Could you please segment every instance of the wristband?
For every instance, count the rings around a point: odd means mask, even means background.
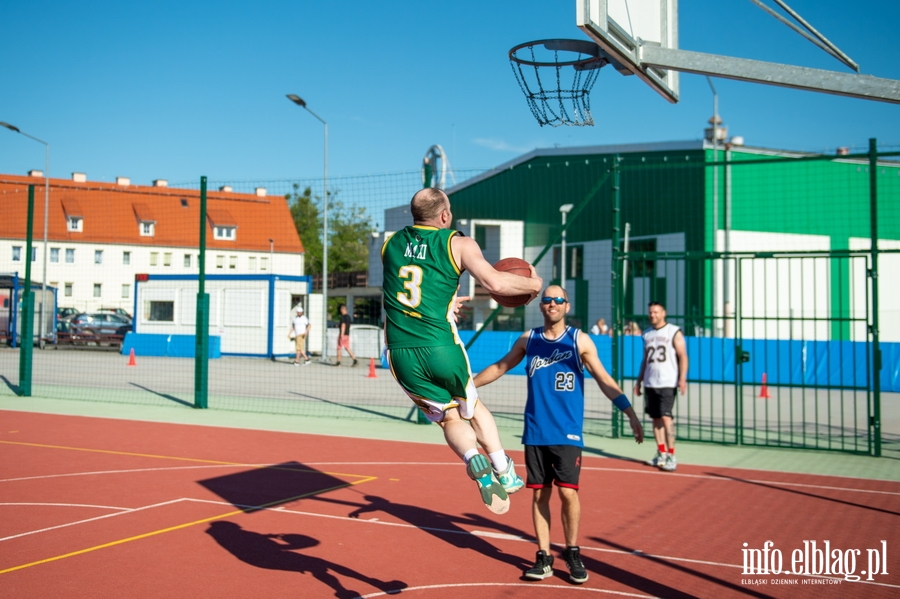
[[[630,402],[624,394],[620,394],[619,396],[615,398],[612,402],[620,411],[624,411],[631,407]]]

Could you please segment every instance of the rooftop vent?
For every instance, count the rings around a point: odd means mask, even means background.
[[[129,186],[130,184],[130,178],[126,177],[117,177],[116,180],[116,184],[122,186]]]
[[[152,185],[154,187],[167,187],[168,185],[168,181],[163,179],[156,179],[158,180],[153,180]]]
[[[87,181],[87,177],[85,173],[73,172],[72,175],[72,181],[77,182],[85,182]]]
[[[256,196],[260,197],[264,197],[268,194],[266,188],[260,187],[256,188],[255,187],[255,192]]]
[[[736,146],[743,146],[744,144],[744,137],[742,136],[733,136],[730,141],[731,145]]]
[[[227,185],[224,185],[219,187],[219,191],[226,192],[232,192],[232,187]]]
[[[849,155],[850,152],[849,147],[838,147],[836,151],[836,155],[840,156],[844,156]]]
[[[33,177],[43,177],[43,171],[39,170],[29,170],[28,172],[28,176]]]

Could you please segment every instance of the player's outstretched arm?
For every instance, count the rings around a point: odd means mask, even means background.
[[[633,391],[635,396],[641,396],[642,392],[642,383],[646,367],[647,361],[647,348],[645,343],[642,355],[642,359],[637,378],[635,382]]]
[[[627,416],[636,442],[642,444],[644,437],[643,428],[633,408],[617,383],[608,373],[600,360],[593,340],[588,335],[578,335],[578,342],[579,353],[583,363],[606,397]]]
[[[680,330],[674,335],[673,344],[678,361],[679,370],[678,387],[682,396],[687,392],[687,385],[688,359],[685,339],[683,334]]]
[[[538,277],[533,267],[531,267],[531,277],[524,277],[504,272],[498,271],[484,259],[481,249],[472,238],[456,235],[451,240],[451,247],[454,258],[459,266],[470,273],[488,292],[500,295],[531,295],[532,299],[542,290],[542,279]]]
[[[496,380],[520,363],[526,354],[527,342],[529,333],[527,332],[519,337],[511,349],[503,358],[486,368],[474,377],[474,386],[480,387],[488,384]]]

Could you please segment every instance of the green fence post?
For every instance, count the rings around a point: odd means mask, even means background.
[[[878,213],[877,204],[878,200],[877,185],[877,141],[874,137],[869,142],[870,205],[871,264],[872,294],[872,334],[873,380],[872,384],[873,400],[869,430],[873,438],[873,452],[875,457],[881,457],[880,400],[881,354],[879,343],[879,318],[878,255]]]
[[[31,289],[31,269],[33,245],[34,186],[29,184],[28,191],[27,224],[25,262],[25,277],[24,290],[22,298],[22,310],[20,358],[19,369],[18,394],[26,397],[31,396],[32,390],[33,329],[34,295]],[[16,308],[11,306],[11,310]]]
[[[208,408],[208,382],[209,338],[209,296],[205,292],[205,269],[207,193],[207,178],[203,175],[200,186],[199,252],[198,261],[199,265],[196,321],[195,336],[195,367],[194,404],[195,408],[204,409]]]
[[[621,297],[622,283],[621,279],[623,262],[620,258],[619,248],[621,219],[620,168],[620,155],[615,155],[613,163],[613,183],[612,187],[613,195],[613,216],[612,259],[612,301],[613,317],[612,358],[612,378],[622,384],[621,374],[620,338],[623,332],[621,318]],[[617,408],[612,408],[612,438],[619,438],[619,418]]]

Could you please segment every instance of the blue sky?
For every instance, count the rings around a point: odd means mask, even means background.
[[[268,0],[253,2],[72,2],[33,0],[6,3],[2,12],[0,118],[51,144],[51,177],[69,177],[72,171],[86,172],[90,181],[110,181],[122,175],[141,185],[161,177],[172,182],[197,181],[202,174],[213,180],[259,181],[317,177],[323,172],[322,124],[284,97],[288,92],[300,95],[329,125],[329,175],[340,176],[417,170],[428,147],[443,145],[454,169],[489,168],[538,147],[699,139],[712,111],[712,95],[705,77],[682,74],[680,104],[670,105],[635,77],[626,78],[608,68],[601,73],[591,96],[595,127],[539,127],[527,107],[507,61],[507,50],[522,42],[550,38],[587,39],[575,25],[575,0],[533,0],[435,4],[406,1],[291,2]],[[732,135],[742,135],[748,145],[814,151],[832,151],[840,145],[863,149],[871,136],[884,145],[900,146],[900,105],[716,79],[721,114]],[[680,0],[680,48],[848,72],[845,67],[746,0]],[[900,1],[882,0],[851,3],[835,0],[790,0],[789,4],[860,65],[863,73],[900,81],[900,61],[896,60]],[[22,174],[45,165],[41,145],[0,128],[0,173]]]

